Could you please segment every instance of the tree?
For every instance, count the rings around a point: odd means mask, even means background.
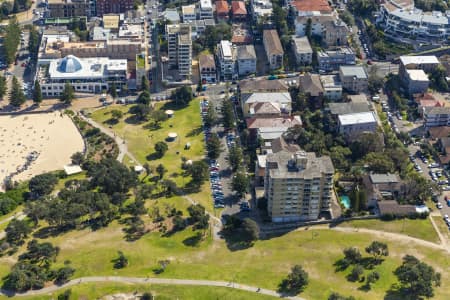
[[[368,81],[368,89],[371,94],[376,94],[383,86],[384,82],[383,78],[377,75],[377,68],[376,66],[372,66],[369,76]]]
[[[440,286],[441,282],[441,274],[435,271],[432,267],[413,256],[409,255],[405,255],[403,258],[403,263],[394,272],[402,288],[401,292],[414,299],[424,297],[430,298],[434,296],[433,286]]]
[[[192,88],[189,86],[184,86],[177,88],[171,95],[171,99],[176,102],[177,105],[185,106],[185,105],[189,104],[189,103],[193,98],[192,92]]]
[[[116,84],[113,82],[110,87],[109,92],[109,93],[113,99],[116,99],[118,95],[117,90]]]
[[[21,29],[16,17],[14,15],[9,21],[8,25],[5,30],[5,33],[3,41],[3,49],[7,64],[12,64],[15,60],[17,51],[20,41],[20,35]]]
[[[166,121],[168,118],[167,114],[164,111],[160,110],[156,110],[152,112],[151,117],[153,119],[155,126],[155,127],[159,128],[160,127],[160,123]]]
[[[39,47],[39,33],[34,26],[31,26],[31,28],[29,34],[28,49],[32,58],[36,58],[38,53]]]
[[[346,297],[339,294],[340,293],[333,292],[328,298],[328,300],[354,300],[356,299],[352,296]]]
[[[380,275],[377,271],[373,271],[367,275],[366,281],[366,285],[370,288],[371,285],[376,282],[380,279]]]
[[[64,293],[58,295],[57,300],[70,300],[71,292],[72,294],[71,289],[66,290]]]
[[[40,85],[38,80],[35,80],[33,94],[33,100],[35,104],[39,105],[42,101],[43,99]]]
[[[45,195],[49,195],[53,190],[53,189],[58,182],[58,178],[54,174],[50,173],[44,173],[46,174],[42,174],[34,176],[29,182],[29,188],[31,193],[37,198]]]
[[[214,105],[211,102],[208,107],[207,113],[204,119],[205,126],[210,127],[216,124],[217,120],[217,117]]]
[[[222,120],[224,128],[228,129],[232,129],[236,127],[235,121],[235,117],[233,107],[231,101],[229,101],[226,99],[224,99],[221,111],[223,116]]]
[[[148,90],[144,90],[144,92],[143,90],[139,96],[138,95],[137,102],[142,104],[149,105],[151,101],[151,97],[149,92]]]
[[[431,82],[431,86],[435,89],[441,92],[446,92],[450,89],[449,88],[446,78],[446,69],[441,65],[440,65],[434,69],[429,76],[429,78]]]
[[[236,145],[233,145],[229,150],[229,156],[228,158],[231,166],[234,172],[235,171],[242,167],[243,157],[243,155],[242,148]]]
[[[14,75],[12,81],[12,86],[10,96],[10,104],[15,107],[19,107],[26,102],[26,98],[20,85],[18,80]]]
[[[207,145],[208,157],[211,159],[217,159],[222,151],[222,144],[217,134],[216,133],[212,133],[210,137],[207,141]]]
[[[144,121],[148,119],[147,118],[150,112],[151,112],[151,108],[150,106],[145,104],[140,103],[136,105],[135,105],[130,109],[130,113],[134,114],[138,120]]]
[[[307,22],[305,29],[305,34],[309,41],[311,42],[312,32],[312,20],[313,19],[309,18],[308,17]]]
[[[158,141],[154,146],[155,151],[157,155],[159,158],[163,157],[166,152],[167,152],[168,148],[168,144],[162,141]]]
[[[249,182],[249,177],[243,172],[238,172],[233,176],[232,183],[232,190],[236,192],[239,197],[242,197],[246,192],[248,188]]]
[[[363,267],[360,265],[356,265],[351,271],[349,275],[348,274],[348,279],[352,281],[357,281],[361,279],[359,278],[363,275],[364,271]]]
[[[69,106],[74,99],[75,97],[75,92],[73,86],[68,82],[66,82],[64,88],[64,89],[60,96],[60,101]]]
[[[127,258],[125,256],[122,251],[118,251],[118,258],[117,258],[113,260],[114,264],[114,268],[116,269],[120,269],[124,268],[129,265],[127,264],[129,263]]]
[[[26,220],[24,220],[12,219],[8,224],[5,230],[6,236],[6,241],[11,244],[14,245],[20,245],[23,241],[31,232],[31,228]]]
[[[164,175],[167,171],[167,169],[163,166],[165,165],[159,164],[156,169],[157,174],[158,174],[160,179],[162,179]]]
[[[7,84],[6,79],[5,77],[0,75],[0,99],[4,99],[2,98],[6,95],[7,91]]]
[[[369,254],[373,256],[376,261],[378,261],[380,260],[382,256],[388,256],[389,254],[388,247],[386,243],[381,242],[377,241],[373,241],[370,245],[365,248],[365,251]]]
[[[142,92],[146,91],[148,92],[150,91],[150,87],[149,82],[146,76],[144,74],[141,78],[141,90]]]
[[[146,292],[141,296],[141,300],[153,300],[153,296],[150,292]]]
[[[113,109],[111,112],[111,114],[112,118],[118,121],[119,120],[123,117],[123,112],[117,109]]]
[[[294,295],[299,293],[302,292],[309,282],[309,277],[307,272],[299,265],[295,265],[291,270],[291,272],[287,277],[287,278],[282,281],[279,288],[280,291],[294,294]]]
[[[195,161],[188,167],[188,171],[192,178],[192,182],[196,184],[197,185],[201,185],[204,181],[208,179],[209,171],[208,173],[209,168],[207,163],[203,161]]]
[[[68,282],[75,272],[75,269],[69,266],[64,266],[56,271],[55,283],[59,285],[63,284]]]
[[[249,218],[245,218],[242,222],[241,227],[242,225],[242,235],[244,239],[248,242],[256,241],[259,237],[259,228],[256,222],[253,220]]]
[[[82,165],[84,161],[84,154],[81,152],[76,152],[71,156],[71,160],[72,164],[77,165]]]
[[[352,247],[348,247],[350,248],[346,248],[343,250],[344,256],[344,258],[348,263],[353,264],[357,263],[361,260],[362,256],[358,248]]]

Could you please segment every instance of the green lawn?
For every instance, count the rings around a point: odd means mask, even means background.
[[[421,239],[436,243],[439,242],[439,238],[434,228],[429,219],[419,219],[413,220],[409,219],[386,221],[375,219],[369,220],[356,220],[344,222],[339,224],[339,226],[351,227],[358,228],[364,228],[402,234]]]
[[[449,240],[450,240],[450,231],[448,227],[445,222],[441,216],[432,216],[433,220],[437,226],[440,232],[443,236]]]
[[[111,110],[116,109],[122,111],[124,115],[118,124],[112,126],[112,130],[127,141],[128,145],[128,149],[136,158],[140,164],[148,163],[154,170],[159,163],[164,165],[168,171],[165,177],[174,181],[181,187],[186,185],[190,181],[190,177],[183,177],[181,167],[182,157],[193,161],[203,159],[205,153],[199,99],[194,99],[188,106],[181,109],[176,109],[169,104],[157,103],[155,109],[160,109],[165,110],[169,108],[175,111],[173,117],[161,123],[161,128],[155,130],[150,128],[151,120],[143,123],[137,124],[131,120],[132,115],[127,113],[132,105],[114,105],[94,111],[91,115],[91,118],[100,123],[104,123],[111,118]],[[177,140],[173,142],[167,142],[169,149],[161,159],[154,159],[151,155],[154,151],[154,144],[160,141],[165,141],[169,132],[174,132],[178,134]],[[199,193],[189,195],[192,199],[206,207],[209,211],[213,210],[210,191],[208,182],[206,182]],[[131,164],[130,160],[127,156],[124,160],[124,164]],[[186,144],[190,142],[191,146],[189,150],[184,149]]]
[[[76,174],[65,177],[67,178],[60,179],[54,189],[54,191],[58,191],[65,187],[65,183],[70,180],[79,180],[86,179],[86,173],[84,170],[83,172]]]
[[[222,299],[245,300],[269,300],[278,298],[260,294],[221,287],[186,286],[168,285],[152,285],[108,283],[97,283],[93,284],[82,284],[78,286],[71,287],[72,295],[71,299],[99,299],[104,296],[122,293],[132,293],[137,292],[142,293],[147,292],[151,292],[155,300],[192,299]],[[25,297],[21,297],[21,299],[28,300],[45,300],[56,299],[58,295],[63,293],[65,289],[54,293],[41,296]],[[0,297],[0,299],[10,299],[5,297]]]
[[[59,237],[46,239],[62,248],[55,267],[62,265],[65,260],[69,259],[77,270],[74,277],[99,275],[140,276],[159,276],[171,278],[188,278],[233,281],[271,289],[275,289],[294,264],[302,264],[310,276],[310,284],[302,295],[308,299],[326,299],[332,290],[345,295],[352,295],[359,299],[382,299],[392,283],[396,281],[392,271],[401,263],[401,257],[406,254],[415,255],[433,266],[442,273],[442,287],[436,290],[436,299],[450,299],[450,289],[445,288],[450,282],[450,256],[442,251],[434,250],[413,244],[379,239],[388,243],[390,255],[381,266],[375,268],[382,276],[369,293],[357,289],[363,284],[347,282],[345,276],[349,271],[335,272],[334,263],[342,257],[342,249],[353,245],[363,250],[374,238],[370,234],[358,233],[345,233],[329,230],[317,230],[317,236],[308,231],[295,231],[282,236],[256,242],[252,248],[230,251],[223,240],[214,242],[210,239],[205,240],[200,246],[194,247],[182,243],[194,235],[191,228],[168,237],[161,237],[159,233],[151,233],[135,242],[124,242],[122,228],[115,222],[108,227],[94,232],[87,230],[73,231]],[[111,260],[117,257],[117,250],[123,251],[130,261],[130,266],[120,270],[113,269]],[[160,259],[168,259],[172,261],[163,274],[156,275],[152,272]],[[6,275],[7,268],[0,268],[1,276]],[[0,258],[0,265],[10,260],[6,258]],[[186,297],[186,299],[199,299],[194,297]]]

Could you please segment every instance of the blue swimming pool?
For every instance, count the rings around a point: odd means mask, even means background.
[[[346,209],[350,208],[350,200],[348,196],[346,195],[342,195],[344,196],[340,196],[340,201],[344,206]]]

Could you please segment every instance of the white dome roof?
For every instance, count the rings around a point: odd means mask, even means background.
[[[72,55],[68,55],[60,61],[58,68],[58,71],[62,73],[73,73],[78,71],[82,69],[82,66],[78,58]]]

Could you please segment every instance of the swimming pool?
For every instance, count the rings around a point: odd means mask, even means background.
[[[343,195],[341,196],[340,197],[340,201],[344,206],[346,209],[350,208],[350,200],[348,196],[347,195]]]

